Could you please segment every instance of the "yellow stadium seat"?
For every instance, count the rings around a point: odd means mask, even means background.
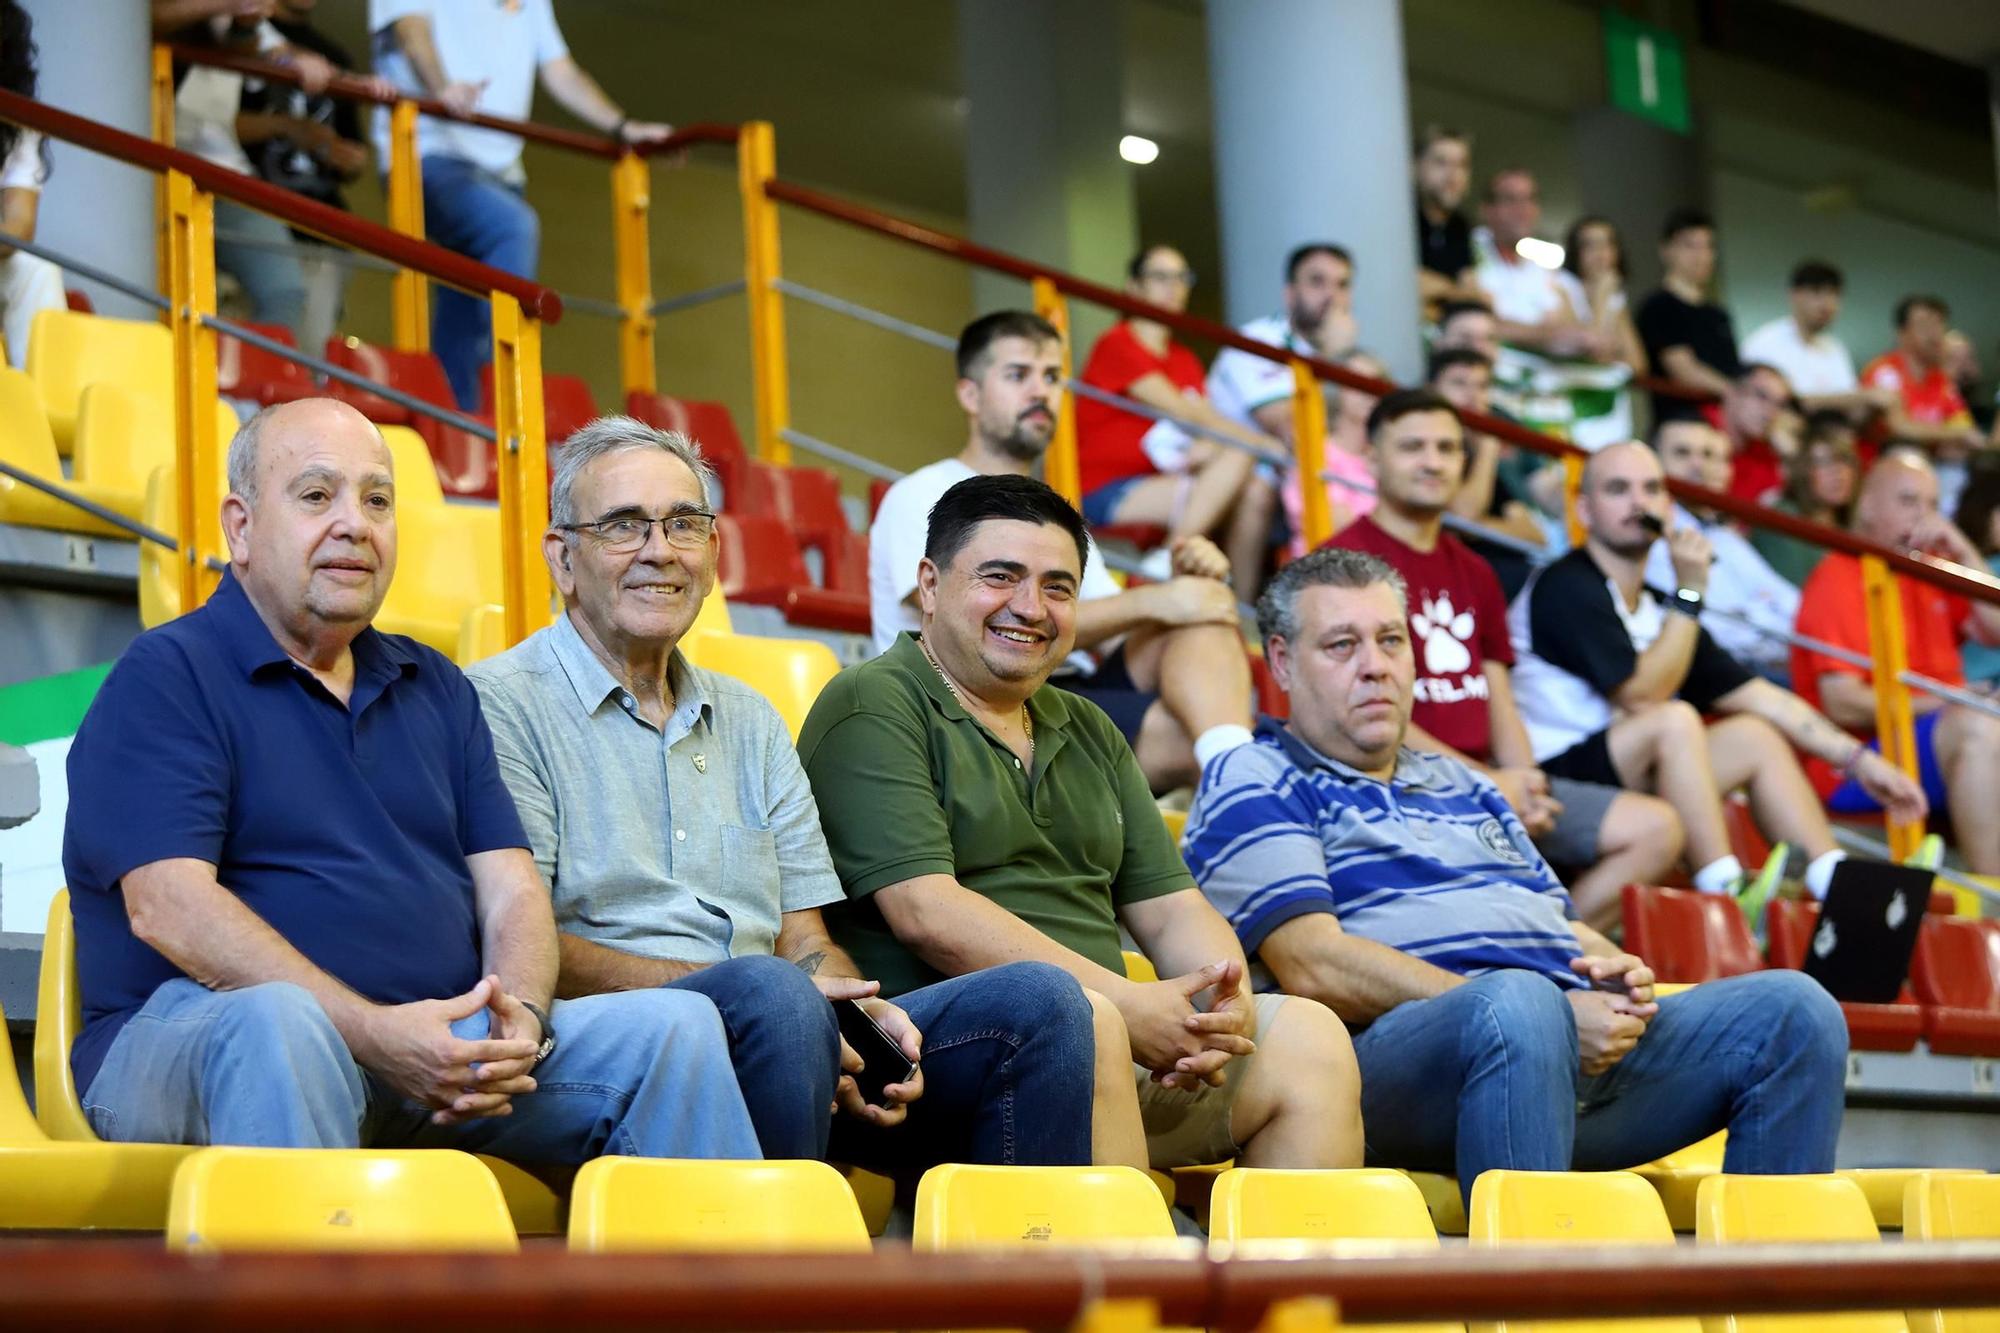
[[[1703,1182],[1698,1191],[1696,1235],[1700,1243],[1878,1241],[1880,1236],[1866,1199],[1857,1183],[1836,1175],[1760,1176],[1719,1174]],[[1717,1316],[1702,1319],[1706,1333],[1778,1333],[1791,1330],[1833,1333],[1904,1333],[1907,1327],[1903,1314],[1890,1310],[1841,1314]]]
[[[1977,1172],[1940,1171],[1915,1173],[1907,1182],[1901,1214],[1905,1242],[2000,1239],[2000,1177]],[[2000,1333],[2000,1309],[1911,1311],[1906,1315],[1912,1333]]]
[[[61,309],[39,311],[32,327],[25,369],[39,387],[58,448],[65,456],[72,450],[84,387],[97,382],[111,382],[161,402],[173,402],[171,334],[162,323],[108,318]]]
[[[1908,1186],[1921,1177],[1955,1175],[1979,1176],[1985,1173],[1975,1168],[1905,1168],[1853,1168],[1837,1170],[1835,1174],[1853,1181],[1861,1190],[1868,1203],[1877,1227],[1883,1229],[1902,1229],[1904,1225],[1904,1210]]]
[[[81,1228],[158,1231],[164,1226],[174,1172],[193,1149],[171,1145],[55,1142],[43,1132],[23,1095],[10,1042],[0,1040],[0,1228],[70,1229]],[[0,1032],[4,1032],[5,1014],[0,1012]]]
[[[774,638],[694,629],[685,636],[680,647],[691,664],[743,681],[771,702],[784,721],[794,742],[822,688],[840,672],[839,660],[828,646],[815,640]]]
[[[170,1247],[198,1251],[377,1251],[512,1252],[519,1246],[499,1185],[475,1156],[447,1149],[385,1151],[272,1149],[211,1147],[192,1153],[175,1176],[166,1236]]]
[[[1437,1249],[1438,1238],[1423,1196],[1406,1174],[1393,1170],[1280,1170],[1235,1167],[1220,1173],[1211,1190],[1209,1235],[1213,1246],[1247,1240],[1284,1240],[1396,1242],[1423,1249]]]
[[[1442,1236],[1463,1236],[1467,1234],[1468,1224],[1464,1199],[1455,1176],[1419,1171],[1406,1171],[1423,1196],[1431,1214],[1436,1231]]]
[[[105,381],[85,386],[80,396],[73,452],[74,475],[90,497],[131,519],[142,517],[148,478],[155,469],[177,463],[171,400],[154,399],[113,382]],[[233,408],[218,399],[214,405],[218,452],[225,477],[227,446],[239,424]],[[162,530],[178,536],[178,523]]]
[[[1143,954],[1130,950],[1124,950],[1121,955],[1128,980],[1139,982],[1152,982],[1160,979],[1152,963]]]
[[[846,1180],[870,1237],[881,1237],[884,1233],[895,1203],[896,1182],[891,1178],[857,1167],[835,1164]]]
[[[37,1096],[35,1113],[42,1129],[51,1140],[87,1144],[100,1143],[85,1114],[71,1070],[70,1053],[81,1027],[81,1001],[75,954],[74,926],[66,888],[53,897],[47,919],[40,967],[33,1055]],[[520,1234],[560,1234],[563,1224],[563,1198],[545,1183],[513,1164],[482,1155],[480,1159],[495,1178]],[[157,1228],[165,1217],[165,1176],[156,1207],[145,1227]],[[116,1145],[119,1149],[144,1147],[149,1151],[157,1145]],[[184,1155],[187,1149],[175,1147],[161,1150]],[[102,1222],[95,1225],[122,1226],[127,1223]]]
[[[1648,1183],[1630,1172],[1550,1172],[1489,1170],[1475,1181],[1468,1212],[1469,1240],[1474,1245],[1509,1245],[1625,1244],[1674,1246],[1674,1235],[1658,1196]],[[1700,1321],[1689,1316],[1657,1319],[1515,1322],[1473,1326],[1505,1333],[1601,1330],[1639,1333],[1698,1333]]]
[[[65,476],[37,387],[27,374],[0,366],[0,461],[71,491],[88,500],[125,512],[85,482]],[[13,477],[0,474],[0,522],[90,535],[127,536],[123,531],[74,506]],[[139,517],[135,510],[126,516]]]
[[[917,1193],[912,1244],[918,1250],[942,1250],[984,1246],[1014,1247],[1036,1244],[1099,1246],[1129,1242],[1173,1242],[1176,1232],[1160,1192],[1146,1174],[1131,1167],[1019,1167],[948,1164],[931,1168],[921,1179]]]
[[[593,1252],[634,1251],[871,1251],[869,1233],[848,1183],[835,1168],[818,1161],[741,1161],[665,1160],[606,1156],[589,1162],[578,1171],[571,1198],[569,1248]]]
[[[1168,833],[1177,847],[1183,836],[1188,817],[1187,811],[1162,809],[1160,813]]]
[[[1695,1230],[1695,1203],[1700,1183],[1711,1176],[1720,1173],[1726,1149],[1727,1131],[1719,1131],[1709,1137],[1633,1170],[1658,1191],[1672,1227],[1678,1232],[1690,1233]]]

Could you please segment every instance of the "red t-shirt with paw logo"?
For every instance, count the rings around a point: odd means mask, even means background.
[[[1439,740],[1481,763],[1491,761],[1490,691],[1483,667],[1488,660],[1510,667],[1515,660],[1506,623],[1506,604],[1497,578],[1490,566],[1450,533],[1441,533],[1434,551],[1421,552],[1384,531],[1370,518],[1361,518],[1337,534],[1327,545],[1356,549],[1380,557],[1399,572],[1407,584],[1416,674],[1412,722]]]

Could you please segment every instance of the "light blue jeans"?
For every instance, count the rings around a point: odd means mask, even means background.
[[[283,326],[299,339],[308,292],[296,242],[285,224],[271,216],[218,197],[213,208],[216,233],[232,233],[257,242],[255,246],[218,239],[214,250],[217,269],[235,276],[251,305],[253,322]],[[316,354],[321,348],[305,347]]]
[[[1603,1075],[1583,1077],[1573,1013],[1565,992],[1546,977],[1522,969],[1489,973],[1432,999],[1400,1005],[1355,1036],[1369,1161],[1401,1168],[1455,1173],[1467,1198],[1478,1174],[1487,1169],[1566,1170],[1621,1169],[1641,1164],[1728,1128],[1725,1171],[1755,1175],[1831,1171],[1843,1108],[1847,1031],[1838,1003],[1801,972],[1770,971],[1709,983],[1662,1000],[1658,1014],[1632,1051]]]
[[[521,278],[535,278],[539,253],[539,220],[521,192],[493,173],[462,159],[435,155],[421,161],[427,237],[436,244]],[[479,407],[481,366],[492,357],[489,299],[438,285],[432,288],[432,342],[461,409],[474,412]]]
[[[427,1108],[400,1096],[355,1063],[331,1021],[307,990],[284,982],[219,993],[184,978],[163,984],[116,1037],[83,1099],[94,1129],[106,1140],[305,1148],[452,1147],[537,1164],[579,1164],[601,1155],[757,1159],[759,1146],[733,1072],[720,1016],[707,998],[687,991],[651,990],[559,1001],[550,1010],[559,1046],[534,1072],[537,1090],[514,1099],[512,1114],[443,1127],[430,1124]],[[459,1037],[479,1040],[487,1031],[483,1012],[452,1026]]]

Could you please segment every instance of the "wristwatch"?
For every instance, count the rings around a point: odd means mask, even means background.
[[[542,1033],[542,1040],[530,1069],[538,1066],[557,1049],[557,1040],[553,1026],[549,1016],[542,1008],[530,1002],[521,1001],[522,1006],[530,1012],[539,1022]]]
[[[1676,590],[1671,608],[1682,612],[1692,617],[1699,618],[1705,606],[1703,594],[1683,585]]]

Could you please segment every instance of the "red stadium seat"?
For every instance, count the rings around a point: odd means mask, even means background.
[[[729,601],[783,607],[792,590],[811,587],[807,569],[798,547],[785,523],[772,516],[728,513],[718,517],[719,551],[719,589]]]
[[[1771,855],[1772,847],[1757,826],[1747,800],[1736,794],[1725,795],[1722,805],[1731,851],[1744,866],[1754,870],[1765,865]]]
[[[1693,891],[1627,885],[1622,896],[1625,947],[1645,960],[1661,982],[1699,983],[1761,970],[1765,967],[1739,907],[1732,898]]]
[[[1912,1050],[1923,1033],[1923,1012],[1907,985],[1894,1003],[1840,1003],[1850,1031],[1850,1044],[1854,1049],[1900,1051]],[[1818,918],[1818,905],[1810,902],[1774,898],[1767,908],[1768,959],[1772,968],[1802,970]]]
[[[723,488],[726,504],[740,510],[736,500],[743,485],[748,455],[727,408],[722,403],[674,398],[662,393],[634,390],[626,395],[626,413],[658,429],[682,431],[700,445]]]
[[[761,504],[768,501],[768,508],[739,508],[739,512],[767,512],[776,515],[790,527],[802,549],[820,551],[824,563],[831,564],[841,537],[852,535],[842,506],[838,479],[830,472],[806,466],[781,467],[753,461],[748,468],[751,484],[748,488]]]
[[[314,381],[304,366],[227,334],[217,336],[217,363],[218,389],[223,395],[253,401],[265,406],[321,395],[324,391]],[[289,347],[296,346],[290,329],[275,325],[247,325],[252,329]]]
[[[836,533],[825,561],[822,583],[827,591],[858,594],[866,598],[869,591],[869,538],[843,528]]]
[[[1287,693],[1275,680],[1264,657],[1260,654],[1252,653],[1249,658],[1256,707],[1259,712],[1281,720],[1289,718],[1289,702]]]
[[[1168,529],[1156,525],[1140,524],[1110,524],[1092,529],[1093,536],[1100,543],[1125,544],[1144,552],[1164,544]]]
[[[868,511],[870,524],[872,524],[893,482],[880,477],[871,479],[869,489],[869,504]]]
[[[65,295],[67,308],[76,312],[88,314],[95,314],[94,303],[87,293],[74,289],[67,289]]]
[[[577,375],[545,374],[543,380],[543,396],[545,435],[549,449],[553,452],[576,431],[597,417],[599,412],[588,384]],[[481,413],[490,420],[493,416],[492,368],[490,363],[481,368]]]
[[[1933,1053],[2000,1057],[2000,921],[1927,914],[1922,924],[1912,965],[1912,986],[1924,1010],[1924,1034]]]
[[[448,494],[489,499],[497,497],[498,475],[495,444],[462,429],[419,414],[368,391],[337,381],[329,387],[330,395],[348,402],[377,424],[410,424],[427,443],[436,465],[441,485]],[[458,410],[443,369],[435,354],[389,348],[338,335],[328,339],[325,350],[328,361],[440,408]]]

